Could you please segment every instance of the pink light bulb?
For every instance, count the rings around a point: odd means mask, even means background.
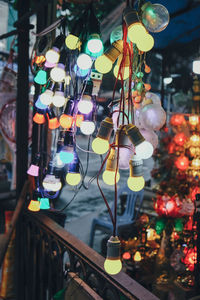
[[[39,167],[35,165],[31,164],[31,165],[28,170],[27,173],[28,174],[32,176],[33,176],[37,177],[39,174]]]

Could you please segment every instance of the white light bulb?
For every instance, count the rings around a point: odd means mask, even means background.
[[[61,68],[59,65],[55,67],[51,70],[50,75],[51,79],[55,81],[56,82],[62,82],[64,80],[66,75],[65,71],[63,67],[64,67],[62,64],[63,68],[62,66]]]
[[[143,142],[135,147],[135,151],[137,156],[143,159],[147,159],[151,157],[153,153],[154,150],[152,144],[146,141],[143,141]]]
[[[193,73],[198,74],[200,74],[200,59],[196,60],[193,61],[192,70],[193,68]]]
[[[40,101],[45,105],[50,105],[52,102],[53,95],[53,91],[47,89],[45,92],[40,95]]]
[[[91,97],[87,95],[83,95],[83,98],[79,101],[78,106],[79,113],[80,111],[83,114],[87,114],[91,112],[93,108],[93,102],[91,101]]]
[[[60,107],[64,106],[65,102],[65,100],[64,93],[59,91],[56,91],[52,99],[52,103],[55,105],[53,106]]]
[[[77,64],[79,68],[84,70],[86,69],[90,69],[92,65],[92,60],[90,56],[86,54],[80,54],[77,59]]]
[[[87,44],[87,47],[89,51],[93,53],[97,53],[101,51],[102,50],[103,44],[101,40],[99,39],[90,39]]]
[[[50,63],[55,64],[59,61],[60,55],[59,51],[54,48],[51,49],[47,51],[45,56],[47,61]]]
[[[62,185],[59,178],[57,178],[53,175],[47,174],[44,179],[43,182],[43,186],[47,191],[51,191],[55,192],[61,189]]]
[[[81,126],[80,124],[80,129],[82,133],[86,135],[90,135],[94,132],[95,128],[95,126],[94,122],[90,121],[89,121],[85,120],[87,121],[82,121]]]

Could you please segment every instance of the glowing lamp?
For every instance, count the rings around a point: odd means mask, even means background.
[[[194,60],[193,63],[192,67],[193,71],[193,73],[198,74],[200,74],[200,59],[196,59],[198,60]]]
[[[28,210],[35,212],[39,211],[40,209],[40,202],[37,200],[31,200],[28,206]]]
[[[38,124],[44,124],[46,120],[44,114],[43,114],[36,112],[33,118],[33,121]]]
[[[91,97],[92,96],[87,95],[83,95],[82,99],[78,102],[78,108],[79,112],[83,114],[87,114],[91,112],[93,109],[93,103]]]
[[[35,107],[41,110],[46,110],[47,109],[47,105],[43,104],[41,101],[40,97],[38,97],[37,101],[35,103]]]
[[[59,154],[60,159],[63,163],[67,164],[71,163],[74,159],[74,139],[73,132],[71,131],[66,131],[64,141],[64,145],[61,150]]]
[[[124,252],[122,256],[123,259],[125,260],[129,260],[131,258],[131,254],[128,252]]]
[[[34,80],[37,84],[42,85],[46,84],[47,82],[47,74],[45,70],[39,70],[34,78]]]
[[[49,209],[50,207],[49,199],[47,198],[40,198],[38,199],[40,203],[40,209]]]
[[[40,99],[41,103],[43,103],[45,105],[50,105],[52,102],[52,100],[54,92],[50,90],[47,89],[45,92],[40,95]]]
[[[146,34],[146,30],[142,23],[139,20],[138,15],[136,11],[128,7],[124,10],[123,15],[123,17],[125,22],[128,29],[128,38],[129,38],[131,42],[136,43],[142,38],[140,37]]]
[[[174,201],[173,200],[169,200],[169,202],[168,200],[165,206],[166,210],[166,213],[168,214],[172,213],[176,206]]]
[[[27,174],[33,176],[37,177],[39,174],[39,166],[32,164],[31,164],[27,172]]]
[[[136,262],[140,262],[142,258],[140,252],[138,251],[136,251],[134,255],[133,260]]]
[[[75,72],[77,76],[82,77],[83,77],[87,76],[90,70],[91,69],[84,69],[84,70],[79,68],[76,63],[74,67],[74,72]]]
[[[126,55],[125,60],[121,69],[122,79],[125,80],[129,77],[130,72],[129,71],[129,55]],[[119,70],[121,63],[121,62],[123,58],[123,54],[120,54],[119,59],[118,57],[117,63],[114,68],[113,72],[115,77],[117,78],[118,77],[119,81],[121,79],[121,75],[119,75],[119,78],[118,75]]]
[[[65,42],[66,46],[71,50],[74,50],[80,47],[81,41],[80,43],[79,37],[76,36],[72,34],[70,34],[66,37]]]
[[[53,45],[52,49],[50,49],[47,51],[45,56],[47,61],[52,64],[54,64],[58,63],[60,56],[60,50],[64,42],[64,35],[59,35],[55,40],[53,44]]]
[[[81,122],[80,129],[82,133],[86,135],[90,135],[94,132],[95,128],[95,123],[92,121],[89,120],[85,120]]]
[[[39,65],[45,62],[46,59],[45,58],[42,54],[41,56],[37,56],[35,59],[35,63],[38,65]]]
[[[138,155],[134,155],[132,161],[131,159],[129,163],[130,167],[130,174],[128,179],[127,184],[130,190],[137,192],[143,189],[145,184],[145,183],[144,179],[142,175],[143,175],[143,164],[142,160],[141,160],[136,156]]]
[[[54,110],[49,110],[47,114],[48,122],[49,129],[53,129],[52,130],[57,128],[61,125],[60,124],[58,120],[53,111]]]
[[[196,159],[193,159],[191,163],[191,167],[195,169],[199,169],[200,167],[200,159],[198,158],[194,158]]]
[[[103,51],[103,44],[100,38],[99,34],[92,34],[92,36],[91,34],[87,43],[86,50],[86,52],[87,54],[93,57],[97,57],[101,55],[102,55]]]
[[[76,117],[76,119],[75,123],[76,121],[76,126],[79,127],[80,127],[83,120],[84,120],[84,116],[79,114],[77,114]]]
[[[79,55],[77,59],[77,65],[80,69],[84,70],[92,68],[91,67],[93,62],[92,61],[91,57],[89,55],[85,54],[84,55],[83,53]]]
[[[60,190],[62,186],[60,179],[55,177],[55,175],[51,174],[47,174],[44,179],[42,184],[43,184],[44,189],[48,191],[56,192]]]
[[[194,135],[190,136],[190,142],[192,146],[198,146],[200,142],[200,136],[196,134],[192,134]]]
[[[179,126],[185,123],[185,119],[183,115],[180,114],[176,114],[172,116],[170,120],[170,122],[172,126]]]
[[[165,220],[164,219],[160,219],[156,221],[156,225],[155,226],[156,232],[157,234],[161,234],[163,230],[165,227]]]
[[[153,48],[154,44],[154,38],[149,34],[145,34],[139,41],[138,39],[136,46],[137,44],[137,47],[140,51],[147,52],[151,50]]]
[[[53,68],[52,69],[50,73],[50,76],[52,80],[56,82],[60,82],[64,81],[66,75],[65,68],[65,64],[67,56],[67,54],[65,50],[62,50],[61,52],[59,61],[57,65]]]
[[[191,115],[193,116],[189,116],[189,124],[193,126],[197,126],[195,125],[199,124],[199,116],[197,115]]]
[[[189,165],[189,161],[188,157],[184,156],[180,156],[180,158],[179,156],[175,162],[176,167],[180,170],[183,171],[187,170],[187,169]]]
[[[187,138],[184,133],[180,132],[182,133],[177,133],[174,137],[174,141],[177,145],[182,146],[184,145],[187,139]]]
[[[155,230],[152,228],[148,228],[147,231],[147,240],[150,241],[155,240]]]
[[[52,104],[53,102],[54,106],[59,107],[65,106],[64,105],[66,101],[65,97],[64,96],[64,92],[60,91],[56,91],[52,99]]]
[[[77,155],[75,155],[73,162],[69,164],[68,168],[68,172],[66,176],[66,181],[69,185],[74,186],[78,185],[80,183],[81,179],[80,171],[79,170],[79,160]]]
[[[111,275],[115,275],[119,273],[120,272],[122,268],[122,264],[120,258],[120,247],[121,245],[119,240],[117,236],[111,236],[107,244],[107,255],[106,259],[104,263],[104,268],[107,273]]]
[[[183,230],[183,220],[178,218],[178,219],[175,220],[175,230],[178,232],[182,232]]]
[[[106,169],[103,173],[102,177],[104,182],[109,185],[114,185],[116,180],[116,184],[119,181],[120,177],[118,170],[116,169],[117,167],[117,155],[116,150],[112,148],[109,155],[107,160]],[[116,179],[115,178],[116,176]]]
[[[107,152],[109,148],[109,141],[113,128],[113,122],[112,118],[106,117],[101,123],[97,136],[93,141],[92,144],[92,148],[95,153],[99,154],[103,154]]]
[[[71,127],[73,123],[73,117],[69,115],[64,114],[63,113],[60,117],[59,121],[61,126],[64,128],[68,129],[71,128]]]
[[[98,57],[95,62],[95,67],[98,72],[105,74],[109,72],[112,68],[113,64],[122,52],[123,50],[123,41],[121,40],[117,40],[119,41],[114,42],[110,48],[101,56]]]

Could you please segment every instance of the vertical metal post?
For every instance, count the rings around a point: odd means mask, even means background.
[[[18,38],[18,70],[17,91],[16,114],[16,193],[18,198],[27,177],[28,151],[28,130],[29,108],[29,20],[27,17],[18,27],[19,31]],[[25,14],[29,11],[29,0],[24,1],[22,0],[18,0],[18,20]]]

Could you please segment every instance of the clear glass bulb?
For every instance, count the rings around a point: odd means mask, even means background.
[[[60,56],[60,55],[59,51],[56,51],[56,50],[52,48],[53,49],[51,49],[47,51],[45,56],[47,61],[50,63],[54,64],[58,63]]]
[[[57,66],[55,67],[51,70],[50,75],[51,79],[56,82],[62,82],[65,78],[66,74],[64,69],[59,67],[60,66]]]
[[[78,185],[79,184],[81,180],[81,176],[80,173],[67,173],[66,177],[66,181],[69,185],[74,186]]]
[[[109,185],[114,185],[115,183],[115,171],[113,171],[105,170],[103,173],[102,177],[104,182]],[[120,178],[120,175],[118,171],[117,170],[116,182],[117,184]]]
[[[95,126],[94,122],[90,121],[89,121],[85,120],[87,121],[82,121],[80,127],[81,132],[86,135],[90,135],[94,132],[95,128]]]
[[[40,95],[40,101],[45,105],[50,105],[52,102],[53,95],[53,91],[47,89],[45,92]]]
[[[80,41],[78,37],[72,34],[70,34],[66,37],[65,42],[66,46],[70,49],[73,50],[77,49],[80,45]]]
[[[92,60],[90,56],[86,54],[80,54],[77,59],[77,66],[81,69],[85,70],[86,69],[90,69],[92,65]]]
[[[109,149],[109,142],[106,140],[98,137],[94,139],[92,143],[92,148],[95,153],[101,155],[101,154],[105,154]]]
[[[148,31],[153,32],[159,32],[165,29],[167,26],[169,22],[169,13],[165,6],[164,6],[160,4],[153,4],[149,2],[147,2],[142,8],[143,11],[142,16],[142,21]]]
[[[129,177],[127,181],[127,186],[128,184],[129,189],[135,192],[137,192],[143,189],[145,184],[145,182],[143,176],[140,176],[136,177]]]
[[[62,92],[55,92],[55,93],[52,99],[52,104],[53,102],[54,106],[59,107],[65,106],[64,105],[66,101],[64,95],[64,93]]]
[[[95,62],[95,67],[97,71],[103,74],[105,74],[109,72],[112,68],[112,61],[105,55],[101,55],[103,56],[98,57]]]
[[[91,101],[91,97],[89,96],[85,96],[85,98],[83,94],[83,98],[78,102],[78,108],[79,112],[81,112],[83,114],[87,114],[91,112],[93,108],[93,102]]]
[[[135,147],[136,156],[137,155],[142,159],[147,159],[151,157],[153,153],[154,150],[152,144],[146,141],[143,141],[143,142]]]
[[[104,268],[107,273],[111,275],[115,275],[119,273],[120,272],[122,268],[122,264],[120,259],[119,258],[117,259],[109,259],[107,257],[104,263]]]

